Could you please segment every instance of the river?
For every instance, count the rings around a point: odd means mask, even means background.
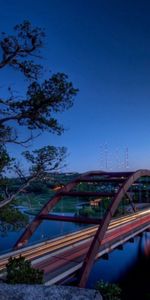
[[[88,288],[93,288],[98,280],[102,279],[109,282],[120,283],[123,290],[122,300],[139,299],[150,299],[150,232],[146,232],[140,237],[136,237],[133,244],[129,242],[123,245],[123,250],[115,250],[109,254],[108,260],[100,259],[95,263],[91,272],[87,285]],[[55,221],[44,221],[39,227],[31,239],[29,243],[34,243],[37,241],[41,241],[46,239],[51,238],[85,228],[85,225],[80,225],[72,223],[59,222]],[[4,236],[0,236],[0,253],[7,252],[13,246],[15,242],[22,232],[22,230],[17,232],[9,232]],[[149,297],[145,295],[149,293]]]

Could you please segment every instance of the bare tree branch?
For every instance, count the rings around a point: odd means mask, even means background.
[[[35,180],[37,178],[35,177],[31,177],[27,182],[18,189],[16,193],[10,194],[8,195],[7,193],[7,197],[3,200],[0,201],[0,208],[1,208],[10,203],[22,192],[24,192],[25,188],[27,188],[31,182]]]
[[[5,139],[5,141],[3,142],[8,143],[20,145],[26,148],[27,148],[31,145],[27,144],[32,141],[41,135],[41,133],[40,133],[36,135],[29,135],[31,136],[24,140],[17,140],[17,135],[16,138]]]
[[[24,147],[28,147],[31,141],[39,136],[43,131],[51,132],[59,135],[63,133],[64,129],[57,119],[56,115],[71,108],[73,104],[74,98],[78,91],[68,79],[68,76],[63,73],[57,73],[42,82],[40,78],[43,68],[41,64],[37,64],[33,58],[41,58],[40,50],[43,46],[43,42],[44,34],[41,28],[33,27],[30,22],[26,21],[14,27],[14,35],[6,35],[4,32],[0,38],[0,69],[4,68],[8,66],[22,73],[25,78],[29,80],[29,84],[24,95],[17,97],[12,89],[9,85],[7,90],[8,98],[0,97],[0,207],[4,206],[12,201],[30,185],[33,181],[45,179],[49,177],[49,173],[62,167],[65,166],[64,161],[66,157],[66,148],[62,147],[47,146],[31,152],[27,151],[23,153],[24,157],[27,161],[27,167],[29,164],[28,176],[25,175],[20,165],[16,163],[14,159],[9,156],[7,145],[12,144],[20,145]],[[21,179],[19,188],[14,192],[4,182],[4,176],[7,170],[13,171]],[[22,139],[17,128],[25,128],[27,134],[26,138]],[[35,134],[37,129],[39,133]]]

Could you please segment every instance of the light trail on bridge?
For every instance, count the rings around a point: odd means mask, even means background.
[[[48,284],[52,284],[60,282],[63,279],[71,275],[75,272],[81,268],[84,259],[92,241],[92,239],[88,240],[85,240],[85,242],[80,242],[72,248],[64,250],[60,255],[54,254],[56,255],[47,256],[46,259],[36,264],[36,268],[37,267],[44,270],[45,276],[45,280]],[[147,215],[141,216],[129,222],[129,221],[120,226],[116,226],[112,229],[108,230],[105,235],[98,252],[95,258],[95,260],[104,254],[110,252],[117,247],[128,241],[129,239],[147,229],[150,225],[150,214],[148,213]]]
[[[15,257],[20,257],[20,253],[23,256],[28,260],[32,260],[33,266],[43,256],[48,255],[48,257],[53,256],[55,251],[55,255],[57,255],[64,251],[64,249],[69,249],[70,247],[73,248],[73,246],[83,242],[86,241],[90,241],[94,235],[96,231],[98,226],[92,226],[80,231],[64,236],[45,242],[43,242],[37,245],[31,246],[26,247],[21,249],[4,254],[0,256],[0,270],[4,270],[10,256]],[[150,209],[146,209],[148,210],[143,210],[135,213],[131,215],[127,215],[123,217],[112,220],[109,226],[107,231],[107,235],[109,234],[111,237],[112,232],[118,228],[120,230],[121,227],[138,219],[139,220],[143,217],[150,214]],[[84,250],[85,252],[85,248],[84,246]]]

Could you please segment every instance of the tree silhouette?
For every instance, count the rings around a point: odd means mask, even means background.
[[[56,170],[64,164],[64,160],[66,156],[66,147],[61,147],[57,148],[53,146],[46,146],[41,149],[31,151],[24,151],[23,155],[29,164],[28,174],[26,176],[21,166],[14,158],[10,157],[7,147],[8,144],[14,144],[28,147],[30,142],[45,131],[61,135],[64,130],[63,126],[57,120],[56,115],[70,108],[73,104],[74,98],[78,91],[68,79],[67,75],[63,73],[52,74],[50,78],[42,80],[43,70],[43,66],[36,62],[42,59],[41,50],[44,45],[44,41],[45,33],[41,28],[35,27],[28,21],[24,21],[23,23],[15,26],[13,35],[8,35],[3,32],[0,39],[0,69],[7,68],[13,68],[22,74],[27,81],[26,93],[18,97],[8,82],[7,93],[8,97],[0,97],[0,183],[1,195],[0,208],[9,203],[32,182],[38,178],[42,180],[53,170]],[[17,175],[21,178],[21,185],[15,193],[10,192],[8,186],[6,176],[8,169],[15,171]],[[19,132],[19,128],[25,128],[28,135],[25,139],[21,139]]]

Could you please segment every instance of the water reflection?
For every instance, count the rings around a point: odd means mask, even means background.
[[[136,259],[136,263],[133,264],[128,268],[127,272],[124,273],[120,279],[120,283],[123,289],[123,295],[122,299],[124,300],[137,299],[141,299],[143,300],[150,299],[150,254],[149,250],[150,240],[150,234],[148,233],[144,233],[142,237],[139,239],[138,248],[138,255]]]
[[[122,300],[127,300],[133,299],[139,300],[137,299],[143,300],[150,299],[150,238],[150,233],[146,232],[147,233],[143,233],[142,237],[137,237],[134,239],[134,243],[126,243],[123,248],[124,251],[116,250],[109,254],[109,259],[105,261],[101,259],[96,262],[93,268],[88,282],[87,287],[93,288],[98,280],[102,279],[109,282],[119,283],[123,290]]]
[[[143,251],[145,256],[148,257],[150,257],[150,231],[149,233],[144,235],[145,238],[144,243]]]

